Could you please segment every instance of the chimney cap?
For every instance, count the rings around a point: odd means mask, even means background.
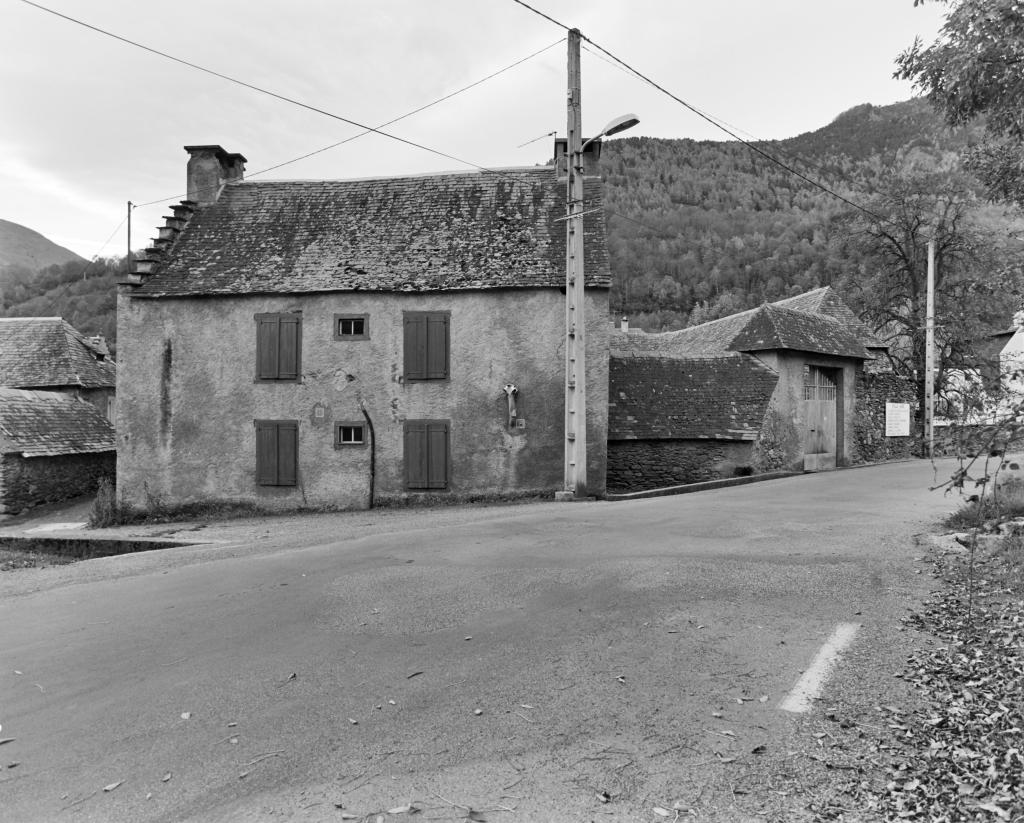
[[[243,162],[248,162],[246,158],[240,153],[231,153],[226,151],[223,147],[218,144],[185,145],[183,149],[191,154],[208,153],[212,154],[219,160],[239,160]]]

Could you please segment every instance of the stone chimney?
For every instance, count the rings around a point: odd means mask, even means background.
[[[582,154],[583,176],[598,176],[600,172],[598,163],[601,152],[601,139],[596,139],[586,146]],[[556,172],[558,179],[564,179],[568,177],[567,162],[567,138],[556,137],[554,147],[555,156],[554,156]],[[583,138],[583,143],[587,143],[587,138]]]
[[[243,180],[246,157],[237,153],[228,153],[220,145],[194,145],[183,147],[191,155],[187,165],[187,199],[199,206],[212,205],[217,199],[225,183]]]

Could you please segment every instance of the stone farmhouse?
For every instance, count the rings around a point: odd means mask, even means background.
[[[774,470],[818,470],[911,454],[913,437],[885,437],[885,403],[913,403],[913,388],[886,368],[885,348],[831,289],[827,287],[697,326],[656,334],[619,328],[610,340],[608,489],[634,491]]]
[[[113,477],[115,469],[114,430],[111,420],[115,406],[116,369],[102,340],[85,338],[60,317],[40,318],[0,318],[0,515],[15,514],[37,505],[95,492],[100,477]]]
[[[565,184],[551,167],[340,181],[257,182],[244,180],[245,158],[216,146],[188,146],[188,194],[118,292],[118,334],[120,375],[117,494],[120,505],[137,509],[213,500],[251,503],[266,509],[314,507],[356,508],[433,497],[463,500],[553,492],[562,486],[565,317]],[[603,493],[607,436],[608,266],[598,178],[585,182],[586,323],[588,471],[592,492]]]

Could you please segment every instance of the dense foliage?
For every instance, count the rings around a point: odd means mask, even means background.
[[[991,197],[1024,204],[1024,70],[1024,5],[1018,0],[947,0],[950,8],[938,40],[928,47],[918,40],[899,57],[897,77],[912,80],[951,125],[962,125],[984,116],[985,140],[966,154],[966,165],[983,181]]]
[[[17,317],[42,316],[61,316],[84,335],[103,335],[114,346],[116,335],[116,282],[125,272],[124,258],[99,258],[91,263],[73,262],[50,266],[38,271],[18,266],[5,267],[0,274],[0,316]]]
[[[824,285],[833,285],[848,297],[870,272],[862,244],[851,242],[858,229],[852,216],[865,213],[737,143],[632,138],[608,142],[601,161],[606,183],[609,241],[614,279],[612,311],[629,315],[634,324],[650,329],[673,328],[704,321]],[[939,188],[952,181],[963,188],[958,156],[978,134],[977,129],[946,128],[925,101],[917,100],[886,107],[860,106],[845,113],[823,129],[780,142],[759,144],[764,150],[846,199],[868,207],[896,178],[926,175]],[[1003,237],[1011,223],[1001,209],[973,205],[975,223]]]

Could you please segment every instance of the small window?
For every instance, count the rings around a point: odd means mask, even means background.
[[[256,420],[256,481],[259,486],[296,486],[297,480],[298,422],[293,420]]]
[[[302,318],[301,313],[262,313],[255,316],[257,329],[256,352],[256,381],[299,381],[301,370],[301,352]]]
[[[349,315],[335,314],[334,319],[334,340],[362,340],[369,339],[368,315]]]
[[[360,423],[352,423],[342,422],[335,424],[335,448],[340,448],[346,446],[357,446],[365,444],[364,425]]]
[[[449,378],[449,340],[450,312],[404,312],[404,378],[410,381],[437,380],[445,380]]]

